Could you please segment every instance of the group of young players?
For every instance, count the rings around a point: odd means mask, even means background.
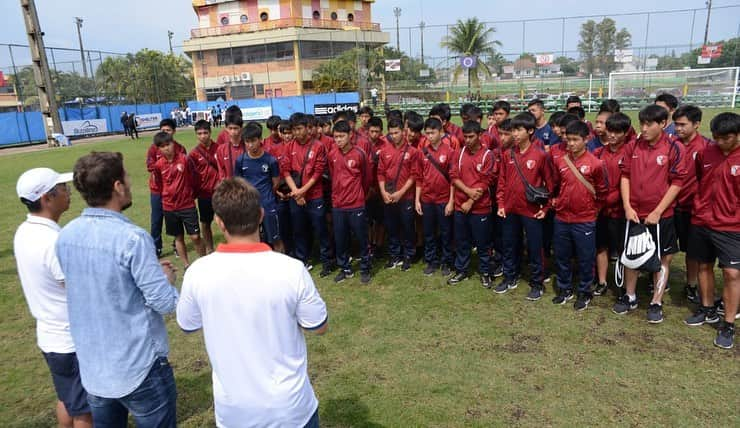
[[[594,296],[607,294],[609,263],[620,258],[629,224],[646,224],[658,248],[661,270],[652,276],[652,295],[646,312],[649,323],[663,322],[662,298],[667,289],[672,254],[686,252],[686,298],[699,308],[684,321],[691,326],[720,323],[714,345],[732,348],[740,289],[740,116],[730,112],[718,114],[710,123],[713,141],[699,134],[703,111],[693,105],[681,105],[671,94],[663,94],[639,112],[639,134],[616,100],[604,100],[593,125],[587,121],[579,97],[569,97],[565,111],[553,112],[547,120],[542,100],[531,100],[527,110],[510,118],[511,106],[506,100],[494,103],[483,128],[483,111],[472,103],[461,106],[462,128],[452,123],[448,104],[435,105],[425,118],[417,112],[390,110],[384,123],[369,107],[337,113],[330,120],[296,112],[287,120],[273,115],[266,122],[270,135],[263,140],[262,126],[256,122],[244,123],[238,106],[225,110],[223,129],[214,143],[209,122],[202,120],[194,124],[198,145],[188,153],[175,141],[176,123],[164,119],[146,158],[151,176],[152,234],[160,254],[162,221],[186,267],[189,263],[184,235],[189,235],[199,256],[213,251],[211,193],[223,178],[240,176],[259,189],[263,211],[262,238],[276,250],[298,258],[311,270],[312,248],[317,244],[322,278],[334,274],[337,284],[354,275],[351,254],[359,259],[360,283],[371,282],[373,262],[384,245],[388,256],[383,268],[407,271],[418,257],[425,262],[424,275],[443,274],[451,286],[471,277],[471,258],[476,253],[481,284],[501,295],[515,288],[523,277],[522,260],[526,252],[528,264],[529,301],[540,300],[554,271],[556,279],[554,304],[563,304],[575,298],[574,310],[586,310]],[[639,270],[624,266],[624,282],[612,311],[622,315],[638,308],[636,288]],[[724,281],[723,297],[715,301],[713,265],[718,258]],[[504,277],[497,286],[494,277]]]

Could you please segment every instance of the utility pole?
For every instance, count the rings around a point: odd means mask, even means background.
[[[402,10],[400,7],[394,7],[393,12],[395,16],[396,20],[396,31],[397,49],[400,53],[400,39],[399,22],[399,18],[401,14]]]
[[[425,22],[421,21],[419,25],[420,29],[421,52],[421,62],[423,66],[424,64],[424,34]]]
[[[46,130],[47,142],[50,146],[56,145],[52,137],[52,133],[63,133],[55,96],[55,88],[50,74],[49,67],[43,40],[44,33],[41,31],[35,4],[33,0],[21,0],[20,2],[27,33],[32,61],[32,66],[35,82],[38,88],[38,92],[40,107],[44,120]]]
[[[172,39],[175,33],[170,30],[168,30],[169,48],[170,54],[174,56],[172,44]]]
[[[707,0],[706,2],[707,8],[707,18],[705,28],[704,41],[704,45],[706,45],[708,41],[708,37],[710,18],[711,12],[712,2],[711,0]]]
[[[86,64],[81,33],[81,28],[83,23],[83,19],[79,17],[75,17],[75,22],[77,29],[79,43],[81,59],[83,70],[83,74],[86,79],[88,77]]]

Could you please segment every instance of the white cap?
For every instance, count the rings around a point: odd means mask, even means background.
[[[46,193],[53,189],[57,184],[69,182],[73,180],[73,172],[60,174],[49,168],[35,168],[25,172],[19,177],[16,188],[18,196],[29,201],[34,202],[38,200]]]

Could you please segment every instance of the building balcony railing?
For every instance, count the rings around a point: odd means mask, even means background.
[[[347,21],[301,18],[286,18],[284,19],[270,20],[262,22],[258,22],[202,28],[196,28],[191,30],[191,38],[197,38],[227,35],[243,33],[248,33],[266,30],[290,28],[296,27],[307,28],[345,30],[358,29],[366,31],[382,31],[379,23]]]

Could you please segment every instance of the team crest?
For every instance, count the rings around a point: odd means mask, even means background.
[[[482,164],[477,164],[476,166],[476,170],[479,172],[481,172],[482,168]]]
[[[579,168],[579,169],[581,173],[582,174],[586,175],[587,174],[590,172],[590,168],[588,165],[584,165]]]
[[[659,166],[662,166],[666,164],[667,157],[662,155],[658,155],[660,156],[657,156],[656,161]]]
[[[262,164],[261,168],[263,173],[268,173],[269,171],[269,165],[267,164]]]
[[[439,158],[439,162],[442,163],[444,163],[446,161],[446,157],[445,155],[441,155]]]
[[[184,171],[184,165],[182,164],[177,164],[176,167],[177,171],[182,172]]]
[[[349,159],[347,163],[347,164],[349,168],[353,168],[355,164],[355,161],[353,159]]]
[[[404,155],[403,160],[407,160],[410,159],[410,155],[407,151]]]
[[[535,168],[536,164],[537,163],[533,160],[529,160],[526,162],[526,166],[529,170],[533,170]]]
[[[732,165],[730,169],[730,170],[732,176],[736,176],[740,175],[740,165]]]
[[[307,159],[312,159],[313,157],[313,150],[310,150],[307,157],[309,158]]]
[[[696,161],[696,158],[698,154],[699,153],[695,151],[696,152],[693,152],[692,156],[694,161],[695,159]]]

